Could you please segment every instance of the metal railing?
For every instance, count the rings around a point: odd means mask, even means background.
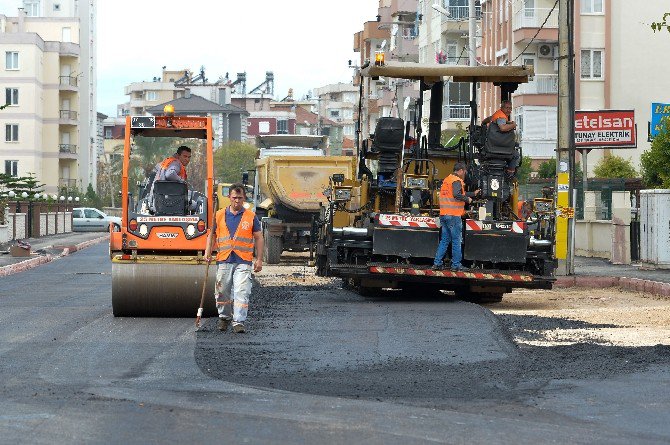
[[[441,16],[441,22],[453,21],[468,20],[469,18],[469,6],[443,6],[449,13],[449,15],[440,14]],[[476,19],[481,19],[482,14],[481,11],[481,7],[476,7],[475,14]]]
[[[529,94],[558,94],[558,74],[539,74],[534,76],[532,81],[524,84],[520,84],[514,95]]]
[[[63,178],[59,178],[59,188],[74,189],[77,187],[77,180],[75,179]]]
[[[443,113],[442,120],[469,120],[471,111],[469,105],[443,105]]]
[[[78,113],[76,111],[68,110],[60,110],[60,118],[63,119],[73,120],[77,120]]]
[[[464,65],[468,63],[468,57],[448,57],[445,55],[438,53],[436,55],[436,61],[438,64],[453,65],[464,64]]]
[[[77,152],[77,145],[71,144],[59,144],[59,152],[61,153],[65,153],[76,154]]]
[[[77,77],[71,76],[59,76],[60,85],[68,86],[77,86]]]
[[[539,28],[550,13],[551,8],[522,8],[515,13],[514,17],[513,30],[516,30],[522,28]],[[551,14],[543,28],[558,28],[558,7]]]

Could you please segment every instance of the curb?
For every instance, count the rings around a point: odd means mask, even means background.
[[[0,277],[10,275],[28,270],[36,267],[40,265],[45,264],[62,257],[109,239],[109,234],[74,245],[68,246],[63,249],[62,253],[55,255],[48,254],[9,265],[0,267]]]
[[[623,277],[597,276],[563,276],[556,279],[555,286],[558,288],[569,288],[573,287],[592,288],[618,287],[625,290],[647,293],[666,297],[670,297],[670,283],[634,278]]]

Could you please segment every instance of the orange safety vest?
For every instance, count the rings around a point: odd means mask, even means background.
[[[455,199],[453,193],[453,183],[458,180],[461,184],[462,193],[465,194],[465,185],[463,180],[454,174],[450,174],[443,182],[441,188],[439,198],[440,212],[440,216],[448,215],[453,216],[461,216],[465,214],[465,202]]]
[[[234,236],[231,238],[225,219],[226,208],[217,211],[216,215],[217,233],[217,261],[226,261],[233,251],[244,261],[253,261],[254,242],[253,237],[253,228],[255,213],[250,210],[245,209]]]
[[[176,160],[178,159],[173,156],[171,156],[162,161],[160,166],[162,171],[166,171],[170,164]],[[185,182],[187,179],[187,174],[184,165],[179,162],[180,166],[180,170],[179,175]]]
[[[509,120],[507,116],[502,110],[503,109],[498,109],[491,117],[491,121],[489,122],[496,122],[498,118],[499,119],[505,119],[506,122],[510,121]]]

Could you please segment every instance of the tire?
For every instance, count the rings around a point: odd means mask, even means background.
[[[266,264],[279,264],[281,256],[283,249],[283,241],[281,237],[267,235],[269,236],[265,236],[264,251],[263,257]]]

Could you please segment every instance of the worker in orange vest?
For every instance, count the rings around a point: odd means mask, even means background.
[[[501,132],[506,133],[517,129],[517,124],[511,120],[512,104],[510,100],[502,100],[500,108],[493,115],[482,120],[482,125],[488,125],[492,122],[495,123]],[[514,175],[521,162],[519,154],[515,150],[515,156],[507,162],[506,171],[510,177]]]
[[[186,146],[180,146],[175,154],[165,159],[155,166],[156,175],[155,180],[165,180],[179,182],[186,182],[187,178],[187,175],[185,167],[189,164],[191,157],[191,149]]]
[[[439,197],[441,233],[441,237],[435,257],[433,267],[434,270],[440,270],[444,269],[443,262],[449,243],[452,245],[451,266],[451,271],[458,271],[467,270],[461,265],[462,255],[461,247],[462,239],[462,217],[465,213],[465,204],[472,203],[472,198],[480,193],[480,189],[473,192],[465,192],[465,185],[464,180],[466,172],[466,165],[458,161],[453,168],[453,173],[446,177],[442,184]]]
[[[206,248],[205,257],[209,263],[211,253],[215,244],[217,248],[217,269],[215,289],[215,298],[219,316],[218,329],[222,331],[226,331],[231,321],[234,333],[244,333],[250,295],[252,287],[252,269],[255,273],[262,271],[262,261],[261,257],[264,245],[260,221],[252,210],[243,208],[246,198],[245,186],[241,184],[232,184],[229,189],[230,206],[216,212],[215,223],[211,233],[216,235],[211,236]],[[253,258],[254,248],[257,256]]]

